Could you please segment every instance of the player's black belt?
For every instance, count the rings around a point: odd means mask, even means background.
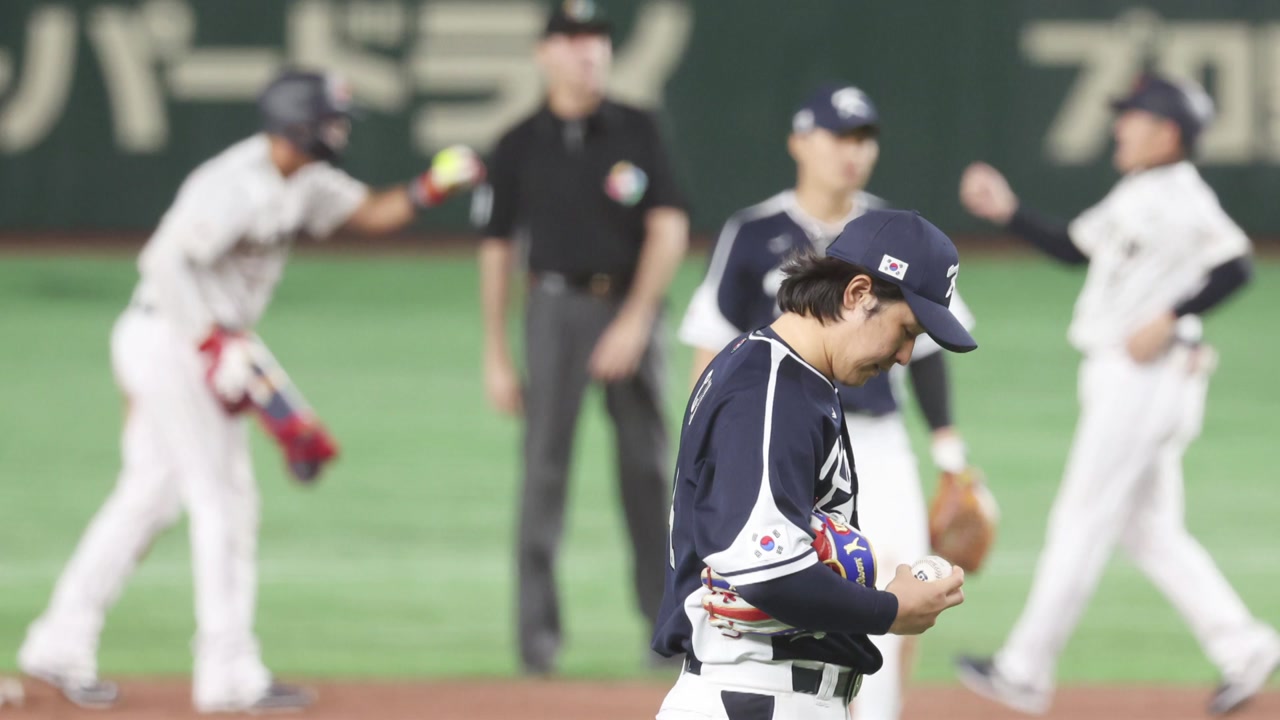
[[[572,291],[607,298],[622,298],[630,288],[633,276],[613,273],[570,273],[530,271],[531,284],[552,292]]]
[[[813,695],[819,695],[824,672],[819,669],[804,668],[793,665],[791,669],[792,677],[792,690],[796,692]],[[837,676],[833,697],[842,697],[847,704],[852,701],[861,687],[862,675],[851,670],[840,670]],[[701,675],[702,662],[691,655],[687,655],[684,669],[692,675]]]

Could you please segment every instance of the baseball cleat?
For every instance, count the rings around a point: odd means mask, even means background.
[[[20,680],[16,678],[10,677],[0,676],[0,709],[5,706],[20,707],[24,704],[25,698],[25,690]]]
[[[1208,712],[1212,715],[1226,715],[1241,709],[1264,687],[1270,677],[1280,669],[1280,643],[1273,641],[1257,652],[1250,659],[1244,672],[1234,679],[1225,681],[1217,688],[1208,705]]]
[[[198,704],[197,711],[203,713],[234,713],[267,714],[299,712],[306,709],[317,700],[316,692],[304,687],[273,682],[257,699],[250,701]]]
[[[1040,715],[1047,713],[1051,703],[1051,694],[1028,686],[1012,682],[1003,676],[995,666],[992,659],[958,656],[954,662],[960,681],[969,689],[977,694],[1018,711],[1029,714]]]
[[[113,707],[119,700],[119,689],[116,683],[95,678],[78,678],[53,670],[24,664],[20,667],[23,673],[58,690],[69,702],[82,708],[100,710]]]
[[[316,702],[317,696],[314,691],[306,687],[277,683],[272,683],[260,698],[249,707],[248,711],[252,714],[294,712],[303,710]]]

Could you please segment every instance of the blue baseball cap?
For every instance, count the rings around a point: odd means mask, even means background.
[[[978,344],[949,308],[959,267],[958,253],[952,241],[940,230],[915,211],[889,210],[871,210],[850,222],[826,250],[826,255],[863,267],[873,276],[898,286],[924,331],[946,350],[961,353],[974,350]]]
[[[1117,112],[1134,109],[1146,111],[1174,122],[1179,127],[1183,147],[1188,150],[1193,149],[1199,135],[1212,121],[1214,114],[1214,103],[1208,94],[1198,84],[1188,80],[1175,80],[1153,73],[1146,73],[1139,77],[1129,94],[1111,102],[1112,109]]]
[[[837,134],[841,134],[865,127],[878,128],[879,118],[877,109],[865,92],[855,86],[834,84],[821,87],[793,114],[792,131],[796,133],[805,133],[817,128],[823,128]]]

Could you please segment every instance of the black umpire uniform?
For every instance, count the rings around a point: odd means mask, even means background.
[[[653,115],[606,99],[593,114],[581,119],[562,120],[546,104],[501,137],[489,165],[489,191],[476,194],[476,219],[487,237],[516,242],[528,269],[528,295],[525,309],[524,472],[518,543],[518,614],[521,657],[525,672],[552,672],[562,639],[554,566],[562,533],[568,469],[576,424],[584,391],[591,380],[588,359],[628,293],[646,236],[646,213],[655,208],[684,208]],[[621,494],[634,554],[634,586],[641,610],[651,623],[656,620],[662,596],[667,550],[667,513],[670,494],[668,438],[664,422],[665,355],[660,336],[661,322],[656,322],[636,374],[604,386],[607,409],[615,426]],[[547,33],[567,19],[553,14]]]

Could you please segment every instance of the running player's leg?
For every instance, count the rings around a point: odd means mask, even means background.
[[[518,619],[522,663],[525,672],[540,673],[554,671],[561,640],[560,618],[554,564],[562,536],[568,468],[578,415],[588,378],[587,363],[594,342],[580,329],[591,311],[585,304],[595,300],[563,292],[557,293],[534,287],[527,306],[525,344],[526,359],[524,472],[518,540]]]
[[[230,511],[230,556],[231,568],[229,596],[232,601],[233,627],[244,629],[229,636],[232,642],[240,644],[226,648],[225,653],[237,681],[237,687],[259,687],[271,677],[263,664],[258,641],[253,632],[257,591],[257,549],[260,513],[260,499],[252,464],[247,423],[238,423],[230,429],[228,457],[230,461],[227,492]]]
[[[252,629],[256,613],[258,532],[260,528],[260,496],[253,470],[249,441],[248,425],[240,424],[234,432],[232,439],[230,486],[232,514],[233,561],[232,590],[236,603],[236,612],[240,617],[239,624]],[[257,657],[256,649],[252,656]]]
[[[633,582],[641,610],[650,623],[656,622],[663,591],[668,552],[667,517],[670,501],[668,440],[664,419],[664,400],[663,385],[666,380],[665,350],[660,325],[652,335],[635,376],[605,386],[606,405],[614,424],[621,495],[633,551]]]
[[[1186,448],[1199,432],[1208,380],[1202,375],[1187,377],[1183,394],[1186,399],[1180,428],[1160,449],[1156,464],[1141,491],[1136,512],[1121,538],[1124,549],[1178,611],[1209,658],[1226,677],[1234,677],[1246,668],[1240,667],[1263,645],[1277,646],[1274,630],[1255,619],[1205,549],[1189,532],[1186,526],[1182,459]]]
[[[115,602],[128,578],[156,536],[178,518],[181,509],[171,466],[161,446],[157,428],[165,419],[156,415],[148,387],[140,381],[153,372],[147,331],[127,315],[113,330],[113,364],[123,392],[131,399],[121,439],[123,465],[115,489],[91,522],[59,580],[47,611],[32,625],[19,654],[22,667],[82,679],[96,678],[97,645],[107,611]]]
[[[1176,410],[1176,401],[1169,400],[1168,374],[1136,365],[1124,357],[1112,356],[1088,359],[1082,368],[1081,389],[1082,411],[1063,482],[1054,503],[1027,603],[1002,649],[995,656],[996,667],[1006,679],[1030,690],[1051,692],[1058,657],[1094,591],[1125,523],[1134,511],[1140,483],[1150,470],[1162,438],[1168,431],[1171,413]]]
[[[893,569],[899,564],[911,564],[928,553],[927,517],[917,464],[901,416],[896,414],[876,418],[849,413],[847,419],[859,481],[858,512],[861,529],[872,544],[878,563],[877,588],[884,589],[893,577]],[[853,706],[854,717],[860,720],[894,720],[901,715],[903,690],[907,675],[906,668],[914,652],[915,639],[896,635],[872,636],[885,661],[881,670],[865,678]]]
[[[158,318],[150,321],[160,339],[151,350],[157,364],[168,370],[149,379],[155,388],[151,395],[155,416],[165,419],[158,429],[170,465],[175,468],[178,491],[188,514],[194,581],[197,628],[193,690],[197,708],[239,707],[260,697],[271,678],[261,663],[250,614],[245,612],[244,590],[238,586],[246,568],[239,561],[246,547],[245,532],[256,532],[256,520],[240,516],[248,510],[242,498],[245,479],[236,475],[248,462],[248,448],[244,417],[228,415],[205,384],[204,362],[195,348]]]

